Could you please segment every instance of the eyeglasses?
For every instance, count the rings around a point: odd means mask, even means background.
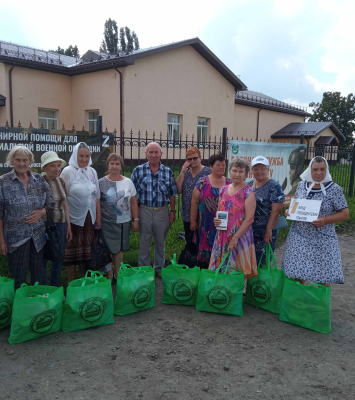
[[[185,159],[188,161],[195,161],[200,157],[194,157],[190,158]]]

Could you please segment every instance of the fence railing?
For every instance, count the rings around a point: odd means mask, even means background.
[[[123,134],[122,137],[115,137],[116,152],[120,152],[125,160],[125,174],[130,174],[136,166],[146,161],[145,153],[145,149],[148,144],[152,142],[158,142],[163,150],[162,162],[172,169],[176,178],[179,174],[182,166],[186,160],[186,150],[191,147],[195,146],[200,149],[201,154],[202,164],[206,166],[211,155],[224,152],[225,157],[228,158],[229,142],[228,137],[218,136],[213,137],[209,136],[207,141],[202,141],[196,140],[193,134],[190,141],[188,135],[178,140],[171,138],[167,135],[165,137],[161,134],[149,137],[147,132],[144,134],[139,134],[135,137],[132,132],[128,136]],[[328,161],[333,181],[342,187],[346,195],[350,196],[354,196],[355,166],[355,146],[347,148],[334,146],[319,146],[315,147],[307,147],[305,159],[305,168],[307,167],[311,159],[316,156],[324,156]]]

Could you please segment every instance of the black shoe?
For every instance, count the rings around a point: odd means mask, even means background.
[[[161,279],[162,279],[161,272],[155,271],[155,276]]]

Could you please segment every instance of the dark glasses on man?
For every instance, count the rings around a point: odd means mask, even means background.
[[[185,159],[188,161],[195,161],[200,157],[194,157],[190,158]]]

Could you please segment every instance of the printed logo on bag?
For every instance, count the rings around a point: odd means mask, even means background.
[[[222,310],[226,308],[230,305],[232,299],[232,295],[230,291],[224,287],[220,286],[216,286],[209,290],[209,291],[206,296],[208,302],[211,307],[218,310]]]
[[[10,301],[7,299],[3,298],[1,299],[0,300],[0,324],[4,324],[7,323],[11,316],[12,308]]]
[[[41,313],[34,317],[31,322],[29,328],[31,332],[32,333],[36,335],[43,334],[50,330],[53,326],[54,325],[57,318],[57,312],[54,310],[49,310]]]
[[[262,304],[266,304],[270,301],[271,297],[271,292],[268,284],[263,281],[256,281],[252,283],[251,288],[251,295],[255,301]]]
[[[83,302],[79,310],[79,314],[82,321],[87,324],[91,324],[96,322],[100,320],[104,314],[106,308],[106,304],[103,300],[102,298],[96,297],[92,297]]]
[[[172,294],[174,298],[178,301],[186,301],[190,299],[193,295],[196,289],[195,285],[194,285],[188,280],[184,279],[180,279],[175,282],[172,286]]]
[[[143,308],[148,304],[150,300],[152,295],[152,288],[146,285],[143,285],[138,288],[134,293],[132,299],[132,303],[135,307],[139,309]]]

